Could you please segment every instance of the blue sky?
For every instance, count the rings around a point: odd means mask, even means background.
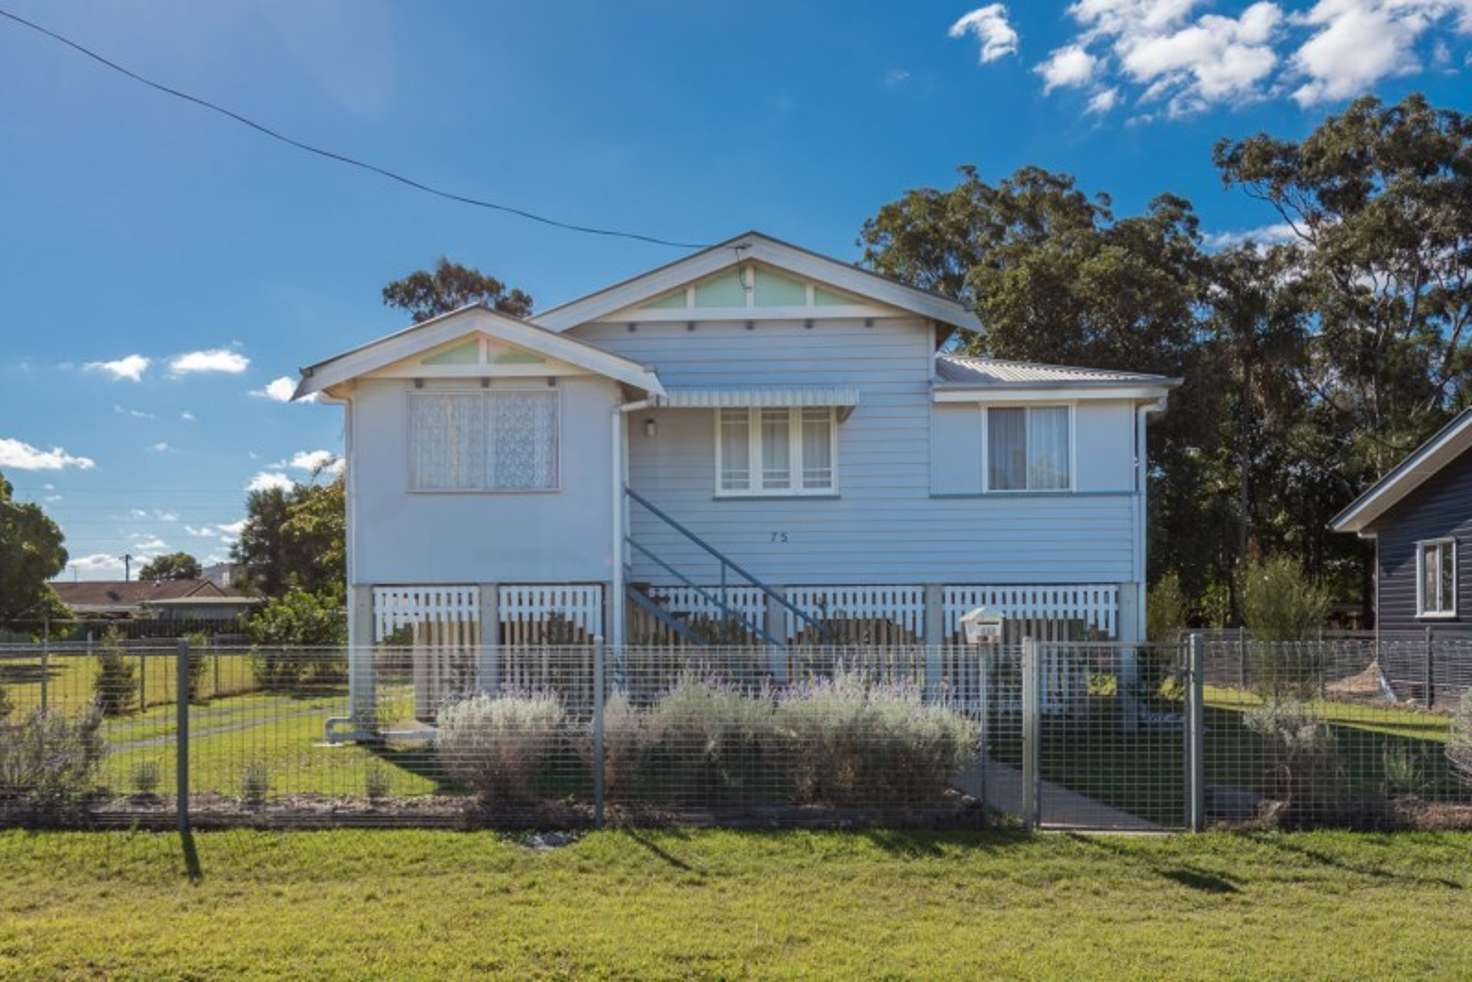
[[[1089,191],[1109,191],[1122,215],[1167,190],[1190,198],[1215,237],[1271,225],[1274,216],[1239,193],[1223,190],[1209,160],[1214,140],[1262,131],[1298,138],[1364,90],[1390,100],[1420,89],[1439,105],[1469,110],[1472,0],[1289,0],[1249,4],[1187,0],[1081,0],[1077,3],[744,4],[452,3],[392,5],[375,0],[233,3],[0,0],[3,5],[162,82],[214,100],[290,134],[444,186],[572,221],[708,242],[754,227],[841,258],[854,259],[862,220],[910,187],[952,184],[956,165],[973,162],[991,180],[1029,163],[1072,172]],[[135,84],[28,30],[0,20],[0,297],[0,472],[61,522],[74,563],[66,577],[117,578],[120,556],[184,549],[204,559],[225,556],[251,480],[305,479],[314,453],[341,448],[340,409],[283,403],[268,396],[270,382],[404,323],[378,299],[382,284],[447,254],[530,292],[544,308],[680,255],[676,249],[574,235],[439,200],[289,149],[233,123]]]

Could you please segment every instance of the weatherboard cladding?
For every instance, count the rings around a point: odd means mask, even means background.
[[[624,324],[587,324],[571,329],[572,335],[654,368],[671,392],[680,387],[747,387],[755,378],[772,387],[853,387],[859,390],[858,407],[838,428],[838,492],[835,497],[715,498],[714,422],[711,411],[657,408],[629,414],[629,484],[758,577],[777,584],[986,583],[1118,583],[1131,580],[1134,518],[1129,451],[1116,452],[1132,432],[1133,415],[1125,402],[1098,407],[1098,426],[1121,431],[1105,452],[1091,454],[1080,438],[1080,494],[938,497],[931,494],[931,454],[972,453],[945,443],[931,444],[931,335],[928,323],[918,318],[823,322],[811,329],[792,321],[702,323],[692,332],[679,323],[641,324],[631,333]],[[706,554],[635,505],[629,506],[633,538],[696,580],[716,583],[719,570]],[[639,554],[632,557],[635,580],[672,584],[673,579]],[[646,419],[656,419],[655,435],[646,434]],[[973,409],[974,426],[980,427],[980,409]]]
[[[1436,633],[1472,634],[1472,452],[1464,452],[1376,519],[1368,528],[1377,536],[1378,626],[1384,632],[1420,630],[1429,624]],[[1457,618],[1416,618],[1416,543],[1425,539],[1455,537],[1457,564]]]

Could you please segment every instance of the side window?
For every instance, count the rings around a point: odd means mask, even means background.
[[[1454,616],[1456,612],[1456,543],[1452,538],[1418,542],[1417,547],[1418,581],[1417,590],[1417,616],[1444,617]]]
[[[1029,406],[1025,407],[988,407],[986,411],[987,423],[987,489],[994,491],[1022,491],[1067,490],[1072,487],[1071,462],[1071,408],[1067,406]]]

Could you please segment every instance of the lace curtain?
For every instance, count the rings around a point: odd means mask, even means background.
[[[414,394],[410,401],[410,439],[413,489],[419,490],[550,490],[558,487],[558,401],[556,392],[511,391],[472,393]]]

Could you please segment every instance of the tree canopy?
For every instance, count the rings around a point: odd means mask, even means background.
[[[187,552],[180,551],[159,556],[147,563],[139,572],[139,579],[145,581],[180,580],[199,579],[202,575],[202,569],[198,560]]]
[[[433,271],[417,270],[382,287],[382,298],[385,305],[408,311],[417,323],[473,303],[482,303],[500,312],[517,317],[529,317],[533,308],[533,297],[519,289],[509,288],[501,281],[474,268],[451,262],[446,257],[440,257]]]
[[[67,610],[47,582],[65,568],[68,558],[61,529],[43,511],[39,504],[15,502],[12,485],[0,473],[0,620],[66,616]]]

